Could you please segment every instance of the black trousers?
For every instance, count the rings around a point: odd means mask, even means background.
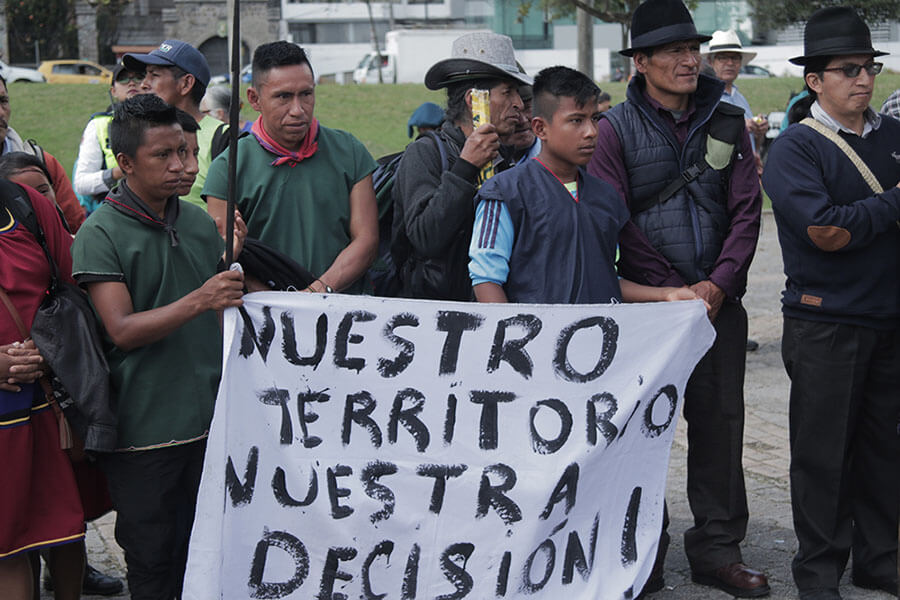
[[[792,565],[795,582],[801,590],[837,588],[852,549],[855,576],[897,584],[898,512],[900,508],[900,439],[897,434],[897,420],[900,413],[900,329],[885,331],[853,325],[808,321],[785,316],[782,346],[783,361],[791,382],[790,402],[791,492],[794,526],[800,547]]]
[[[714,323],[717,340],[696,366],[687,384],[684,402],[684,416],[688,426],[687,493],[695,524],[684,535],[685,549],[692,571],[703,573],[742,560],[739,545],[746,533],[748,513],[742,463],[744,412],[743,384],[745,371],[747,328],[747,315],[741,303],[725,303],[721,308]],[[669,542],[667,510],[657,558],[657,569],[660,574]]]
[[[187,548],[196,505],[206,443],[203,441],[144,451],[103,454],[99,459],[108,479],[110,492],[117,515],[115,530],[116,540],[123,550],[127,567],[127,579],[132,600],[170,600],[180,598],[187,558]]]

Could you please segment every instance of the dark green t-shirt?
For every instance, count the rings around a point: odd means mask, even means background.
[[[248,227],[248,235],[288,255],[316,276],[325,272],[339,254],[350,242],[350,213],[349,194],[354,185],[374,171],[377,165],[363,145],[349,133],[319,125],[318,148],[314,155],[294,165],[284,164],[276,167],[270,166],[276,156],[262,148],[252,135],[239,139],[236,191],[237,205]],[[227,198],[228,152],[223,152],[210,166],[203,194],[221,199]],[[361,293],[365,288],[364,276],[344,291],[348,293]]]
[[[118,417],[118,449],[146,449],[189,442],[202,438],[208,433],[221,370],[221,332],[215,312],[208,311],[188,322],[161,340],[129,351],[121,350],[106,339],[106,356],[110,367],[113,396]],[[142,312],[172,303],[199,287],[215,273],[224,245],[211,218],[198,207],[182,201],[176,227],[179,243],[173,248],[168,232],[144,225],[104,202],[80,228],[72,247],[73,275],[77,281],[122,281],[128,288],[135,312]]]

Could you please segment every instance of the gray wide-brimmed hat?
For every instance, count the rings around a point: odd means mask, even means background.
[[[485,32],[476,32],[462,36],[453,41],[450,58],[439,61],[428,70],[425,77],[425,84],[428,89],[437,90],[457,81],[481,78],[503,78],[530,85],[533,83],[533,79],[518,68],[511,38],[500,34]]]
[[[710,40],[711,36],[698,33],[689,11],[681,0],[646,0],[636,8],[631,20],[631,47],[621,50],[620,54],[629,57],[633,56],[635,51],[661,46],[672,42],[697,40],[702,43]]]
[[[872,45],[869,27],[851,7],[835,6],[818,10],[809,19],[804,29],[804,55],[788,59],[792,64],[805,65],[809,58],[820,56],[860,55],[870,54],[874,57],[887,55],[887,52],[875,50]]]

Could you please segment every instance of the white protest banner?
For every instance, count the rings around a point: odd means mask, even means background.
[[[685,384],[694,365],[713,342],[714,333],[701,302],[578,306],[500,305],[393,300],[348,296],[265,292],[245,297],[246,320],[236,309],[226,312],[224,370],[211,431],[189,555],[184,598],[347,599],[565,598],[571,600],[635,597],[650,573],[658,539],[669,452]]]

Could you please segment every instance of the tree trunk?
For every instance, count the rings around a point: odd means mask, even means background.
[[[630,29],[630,24],[620,23],[622,39],[622,49],[630,47],[630,41],[629,37]],[[628,81],[632,72],[632,60],[627,57],[623,57],[624,61],[624,80]]]
[[[380,84],[384,83],[382,71],[382,57],[378,38],[371,4],[371,0],[366,0],[366,4],[370,23],[371,36],[373,41],[376,57],[378,73],[378,83]]]
[[[593,17],[581,8],[576,8],[577,40],[577,50],[578,70],[593,80],[594,76],[593,27]]]
[[[0,0],[0,59],[1,59],[7,62],[11,62],[9,51],[9,46],[7,28],[6,5],[6,0]]]

